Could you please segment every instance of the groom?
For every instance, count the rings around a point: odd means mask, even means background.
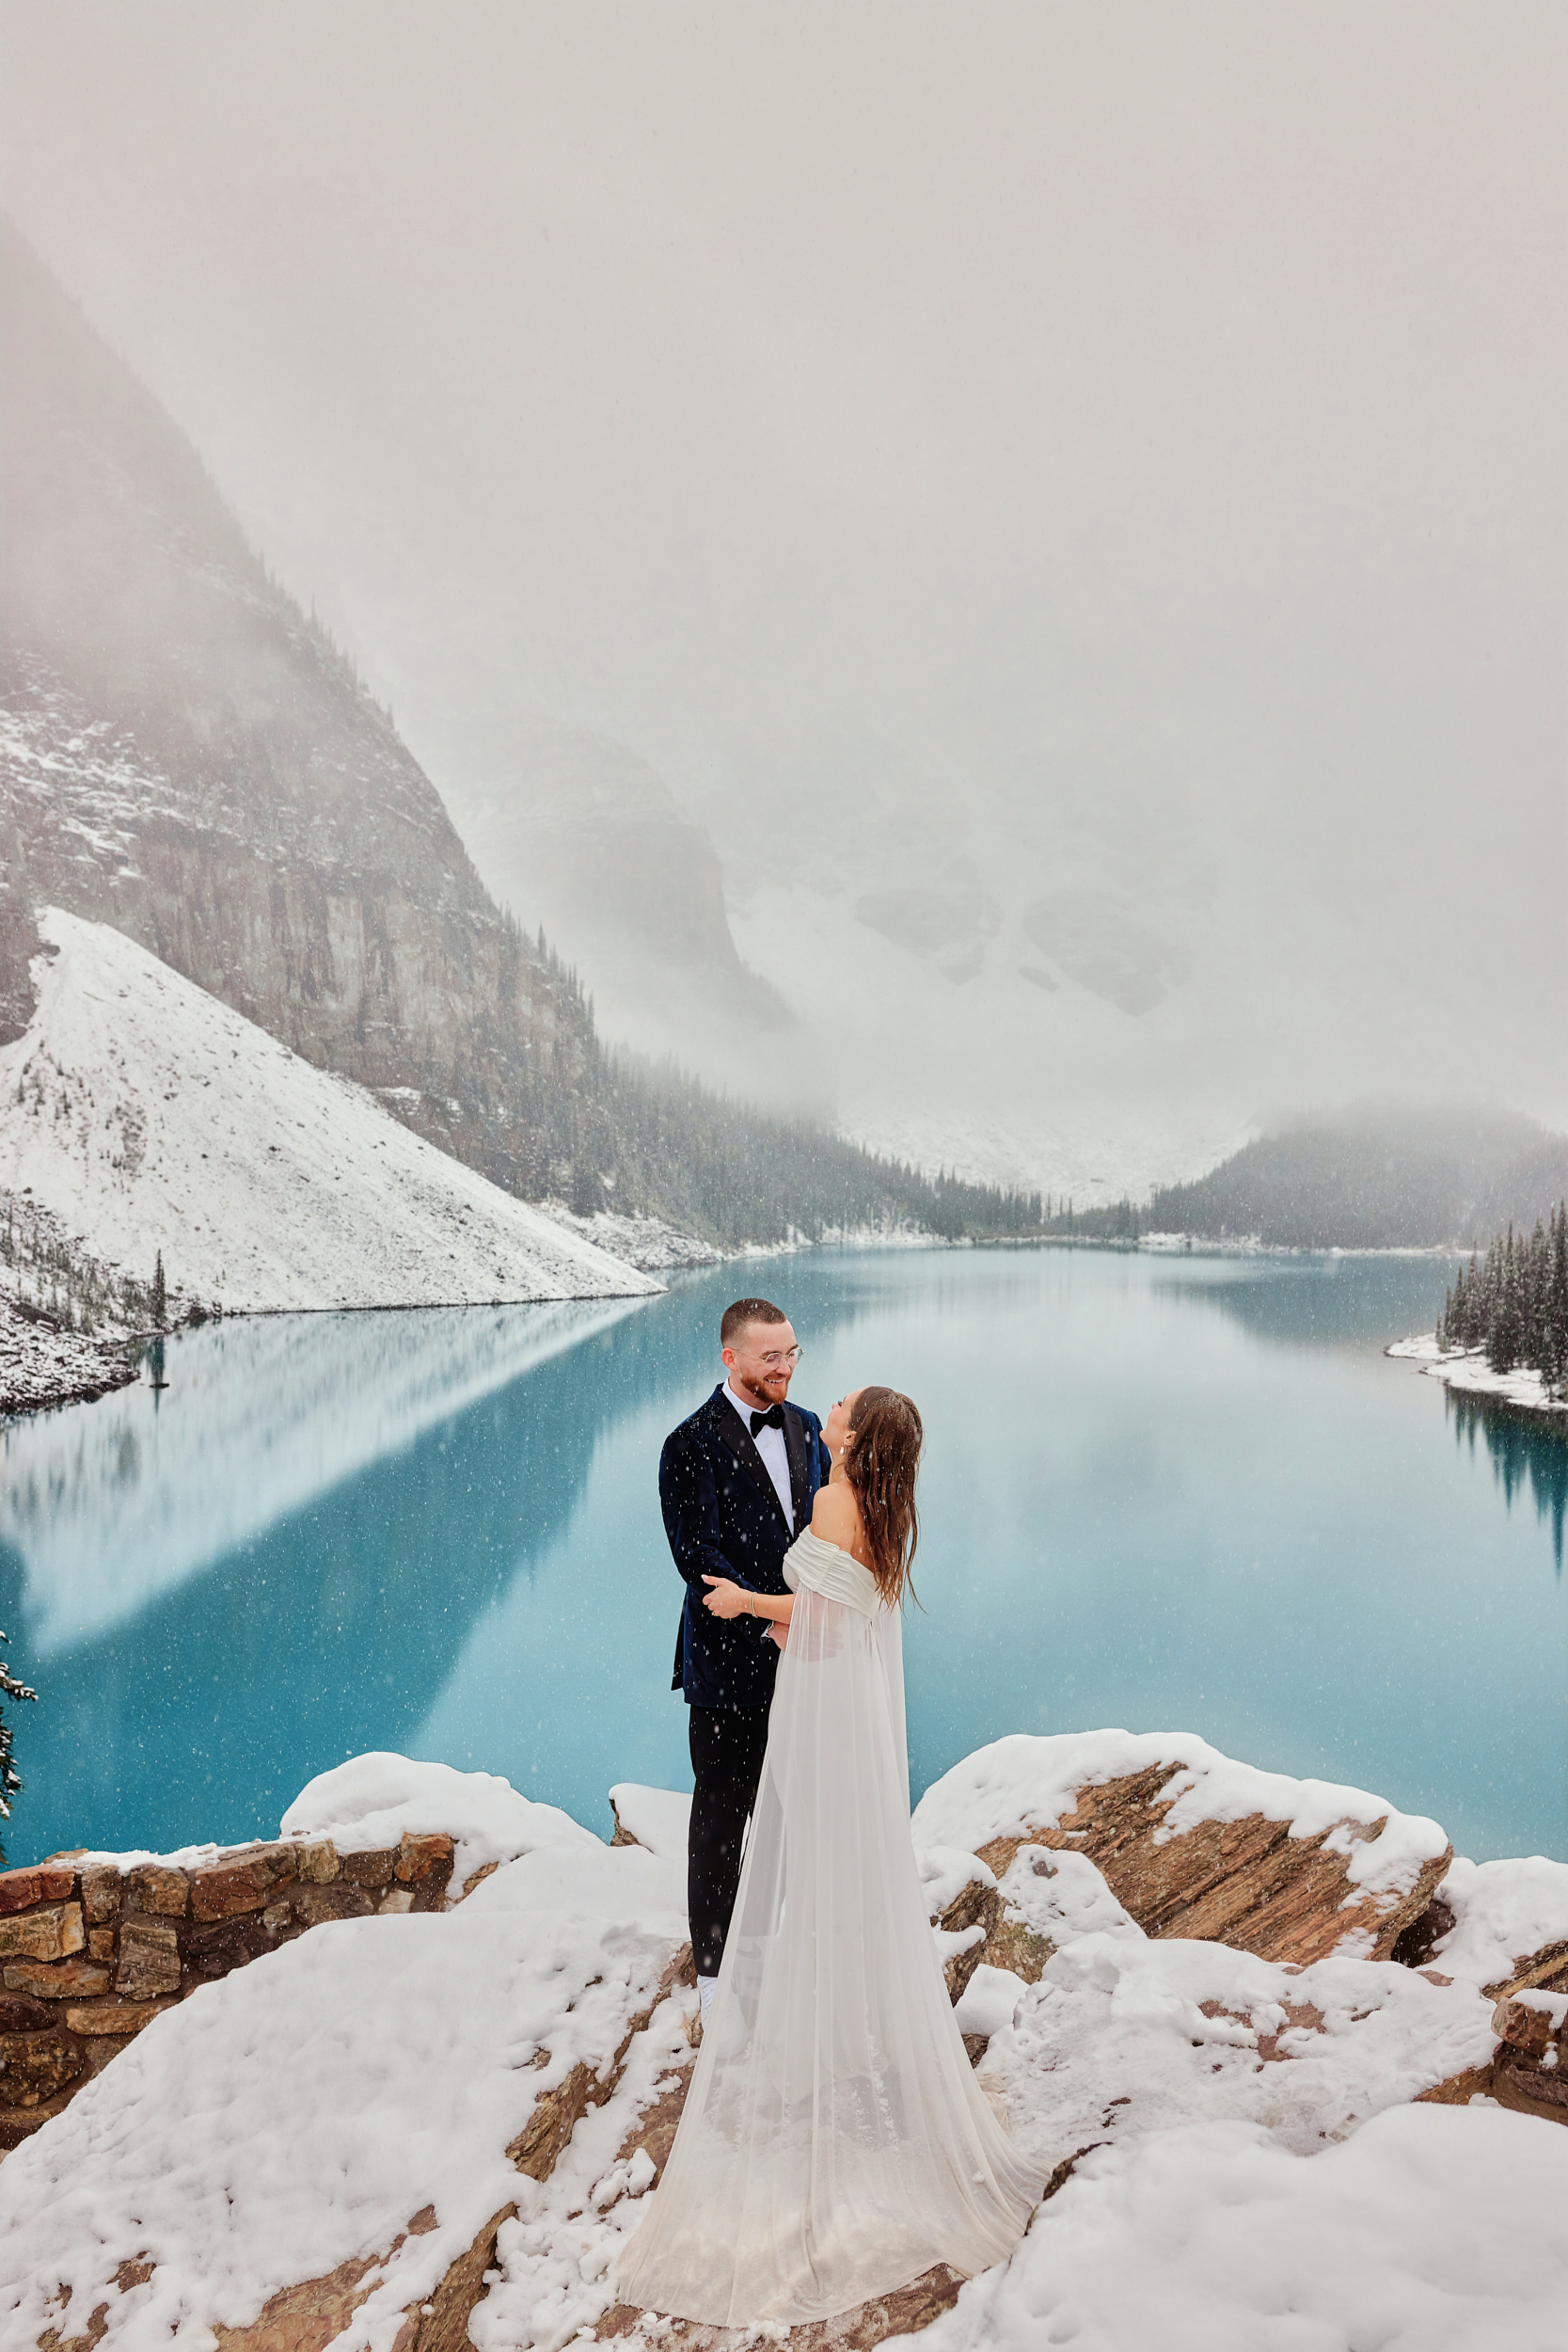
[[[705,1608],[705,1577],[724,1577],[752,1592],[784,1595],[783,1560],[797,1534],[810,1522],[814,1497],[831,1470],[816,1415],[784,1401],[800,1351],[783,1311],[753,1296],[734,1302],[722,1315],[720,1336],[726,1380],[666,1439],[659,1465],[660,1502],[670,1548],[687,1586],[671,1688],[683,1691],[689,1708],[689,1748],[695,1781],[689,1836],[689,1915],[704,2019],[711,2002],[738,1883],[744,1828],[756,1796],[779,1650],[766,1622],[743,1615],[721,1621]]]

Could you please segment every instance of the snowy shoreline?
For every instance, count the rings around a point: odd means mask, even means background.
[[[1268,1244],[1254,1238],[1232,1240],[1193,1235],[1150,1233],[1141,1236],[1136,1247],[1152,1254],[1189,1254],[1196,1256],[1303,1257],[1364,1260],[1445,1260],[1463,1256],[1466,1246],[1456,1241],[1426,1246],[1362,1246]]]
[[[1506,1374],[1494,1373],[1482,1350],[1443,1350],[1438,1346],[1435,1332],[1413,1336],[1391,1343],[1383,1351],[1387,1358],[1416,1362],[1423,1374],[1464,1394],[1488,1400],[1545,1422],[1550,1426],[1568,1429],[1568,1400],[1549,1396],[1541,1373],[1522,1367]]]
[[[832,1249],[1068,1248],[1176,1254],[1166,1237],[1146,1237],[1137,1243],[1062,1236],[950,1241],[937,1235],[865,1231],[722,1250],[653,1219],[606,1216],[579,1219],[557,1203],[546,1203],[536,1212],[644,1274],[668,1278],[705,1273],[721,1264]],[[95,1401],[137,1380],[143,1349],[159,1337],[178,1337],[186,1325],[86,1335],[25,1314],[0,1288],[0,1421]],[[1537,1374],[1520,1373],[1499,1379],[1480,1361],[1460,1356],[1436,1357],[1433,1336],[1397,1342],[1383,1351],[1390,1357],[1417,1359],[1422,1369],[1464,1391],[1494,1397],[1558,1423],[1568,1415],[1568,1406],[1544,1398]],[[222,1309],[222,1320],[261,1321],[306,1315],[365,1314],[549,1304],[548,1298],[424,1297],[354,1302],[328,1300]],[[1343,1250],[1317,1252],[1202,1242],[1180,1252],[1190,1256],[1438,1257],[1447,1250]]]
[[[144,1350],[155,1342],[182,1337],[194,1327],[182,1320],[166,1327],[88,1337],[21,1315],[10,1300],[0,1294],[0,1422],[29,1413],[96,1401],[137,1381]],[[482,1315],[507,1307],[552,1308],[566,1304],[636,1304],[644,1294],[604,1293],[586,1302],[563,1302],[555,1298],[516,1299],[388,1300],[347,1307],[336,1304],[230,1310],[204,1318],[211,1324],[258,1324],[312,1316],[332,1317],[409,1313],[448,1314],[455,1311]]]
[[[0,1422],[17,1415],[96,1400],[135,1380],[139,1364],[129,1352],[137,1343],[125,1337],[102,1338],[71,1333],[24,1315],[8,1298],[0,1297]]]

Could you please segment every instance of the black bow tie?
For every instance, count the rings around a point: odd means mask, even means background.
[[[765,1411],[752,1410],[750,1417],[750,1428],[753,1440],[763,1427],[774,1427],[782,1432],[784,1428],[784,1416],[783,1405],[776,1403]]]

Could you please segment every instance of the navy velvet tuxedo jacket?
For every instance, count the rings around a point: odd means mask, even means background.
[[[828,1479],[830,1464],[816,1415],[785,1402],[784,1430],[795,1518],[792,1530],[760,1455],[722,1384],[664,1443],[659,1465],[660,1503],[671,1550],[687,1588],[675,1653],[672,1688],[682,1690],[688,1703],[710,1707],[747,1707],[770,1701],[780,1651],[760,1622],[750,1616],[722,1621],[704,1607],[705,1575],[723,1576],[752,1591],[781,1596],[787,1591],[781,1565],[796,1534],[809,1524],[815,1494]]]

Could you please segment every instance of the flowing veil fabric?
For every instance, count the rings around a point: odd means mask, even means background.
[[[798,1596],[773,1699],[766,1760],[718,1988],[673,2150],[646,2217],[620,2262],[619,2291],[623,2302],[711,2324],[799,2323],[832,2316],[944,2263],[967,2276],[1004,2257],[1023,2230],[1041,2185],[1016,2154],[972,2073],[937,1960],[911,1842],[900,1616],[881,1605],[873,1578],[844,1551],[806,1531],[791,1549],[784,1573]]]

